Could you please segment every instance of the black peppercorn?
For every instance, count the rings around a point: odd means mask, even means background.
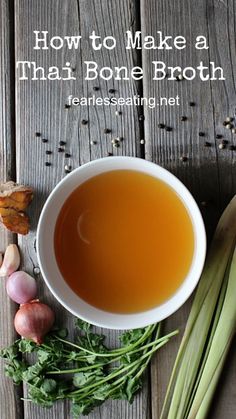
[[[205,135],[205,133],[203,132],[199,132],[199,136],[202,137],[206,136]]]
[[[41,133],[40,132],[36,132],[35,135],[36,137],[40,137],[41,135]]]
[[[82,125],[87,125],[88,124],[88,120],[83,119],[81,122]]]
[[[110,90],[109,88],[109,93],[113,94],[117,91],[113,88],[111,88]]]
[[[51,166],[53,164],[50,162],[45,162],[45,166]]]
[[[51,155],[52,153],[52,151],[50,150],[46,150],[46,155]]]
[[[182,74],[181,74],[177,76],[176,77],[177,82],[178,81],[182,81],[184,78]]]
[[[43,143],[47,143],[48,141],[48,139],[43,138],[42,141]]]
[[[168,126],[164,129],[168,132],[170,132],[174,129],[173,128]]]
[[[189,101],[189,105],[192,107],[196,106],[195,105],[195,102],[191,101],[190,103]]]
[[[70,165],[65,165],[64,169],[65,171],[65,173],[70,173],[72,169],[72,166]]]
[[[186,121],[187,119],[187,117],[185,116],[181,116],[180,120],[182,121]]]
[[[71,156],[71,154],[69,153],[65,153],[65,158],[70,158]]]
[[[95,91],[99,91],[101,89],[97,86],[94,86],[93,89]]]
[[[108,134],[111,133],[111,129],[107,128],[104,129],[104,134]]]
[[[59,145],[63,146],[67,144],[66,143],[65,141],[59,141]]]
[[[159,123],[158,126],[158,128],[163,129],[165,128],[165,124],[161,123]]]

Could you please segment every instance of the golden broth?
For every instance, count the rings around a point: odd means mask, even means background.
[[[183,203],[174,191],[163,182],[149,175],[135,171],[123,170],[115,170],[100,174],[88,180],[73,191],[64,204],[57,219],[54,238],[56,259],[60,270],[65,280],[72,289],[76,293],[84,300],[96,307],[107,311],[119,313],[131,313],[147,310],[164,302],[177,290],[190,269],[194,250],[194,238],[193,229],[190,217]]]

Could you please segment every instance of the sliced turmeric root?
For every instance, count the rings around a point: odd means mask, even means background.
[[[28,215],[23,212],[17,211],[15,209],[11,208],[1,208],[0,206],[0,220],[5,227],[10,231],[19,234],[24,235],[28,234],[30,225],[29,224],[29,219]]]
[[[28,206],[32,200],[33,198],[33,192],[32,188],[21,185],[19,185],[11,181],[4,183],[0,183],[0,207],[7,208],[12,208],[18,211],[24,211]]]
[[[10,231],[19,234],[26,235],[29,231],[29,218],[24,211],[29,205],[33,198],[33,192],[32,188],[23,185],[19,185],[11,181],[4,183],[0,183],[0,222]]]

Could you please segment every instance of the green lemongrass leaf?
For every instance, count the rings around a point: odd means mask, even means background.
[[[225,271],[227,266],[228,260],[231,256],[235,243],[236,232],[234,228],[236,224],[236,195],[235,195],[224,211],[218,223],[204,268],[200,283],[195,296],[194,303],[191,310],[186,327],[184,336],[184,340],[186,339],[188,334],[192,328],[197,317],[198,313],[204,302],[205,297],[210,290],[211,285],[215,284],[216,289],[220,288]]]
[[[189,399],[194,388],[195,381],[198,373],[199,367],[201,363],[203,351],[207,341],[209,329],[211,324],[213,314],[206,309],[210,303],[209,299],[211,294],[208,295],[199,314],[182,356],[182,363],[175,381],[175,386],[172,397],[168,419],[183,419],[186,411]]]
[[[197,411],[198,412],[194,413],[196,405],[195,408],[193,405],[193,409],[192,411],[188,417],[188,419],[204,419],[207,417],[212,399],[214,395],[216,387],[218,383],[228,352],[231,342],[228,342],[228,344],[225,348],[225,350],[220,361],[216,367],[214,374],[210,382],[209,386],[200,406],[198,406]]]
[[[194,300],[185,331],[177,356],[169,384],[160,419],[183,419],[188,402],[189,397],[191,397],[201,360],[203,351],[205,346],[215,310],[227,265],[232,253],[235,241],[235,229],[231,227],[236,225],[236,195],[231,201],[222,216],[218,224],[213,240],[199,284]]]
[[[189,415],[190,418],[194,410],[196,413],[208,390],[219,364],[224,360],[231,342],[234,336],[236,328],[236,306],[235,302],[236,290],[236,248],[233,255],[233,256],[229,274],[228,284],[222,309],[220,316],[207,359],[192,405]]]
[[[184,392],[179,407],[180,415],[185,415],[181,417],[187,418],[189,410],[190,410],[192,401],[194,398],[206,362],[214,335],[216,329],[218,324],[223,305],[228,282],[229,272],[231,260],[229,260],[227,266],[219,296],[216,307],[216,310],[213,316],[213,321],[210,327],[210,334],[208,334],[205,346],[204,347],[203,354],[198,354],[201,356],[200,363],[200,367],[198,370],[196,378],[194,382],[194,386],[192,385],[193,381],[192,380],[190,386],[189,381],[186,376]],[[194,375],[191,371],[195,366],[189,357],[190,370],[188,372],[189,376],[191,373],[194,381]],[[195,348],[195,340],[192,340],[192,351],[194,356]],[[196,357],[197,363],[200,358]]]
[[[207,346],[205,350],[204,349],[204,354],[201,362],[201,366],[192,392],[188,404],[185,415],[185,418],[187,418],[189,412],[195,395],[202,375],[207,359],[211,346],[212,342],[218,323],[221,313],[225,297],[228,281],[230,267],[230,263],[229,262],[227,268],[220,293],[219,299],[217,305],[216,311],[214,316],[214,320],[212,325],[210,335],[207,342]]]

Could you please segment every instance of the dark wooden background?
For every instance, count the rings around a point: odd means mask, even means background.
[[[231,145],[236,143],[236,136],[221,125],[226,116],[235,114],[236,98],[236,47],[235,43],[236,9],[235,0],[140,0],[0,0],[0,180],[11,179],[33,186],[36,192],[30,211],[32,230],[28,236],[18,238],[1,231],[0,250],[4,250],[8,242],[18,242],[22,253],[23,267],[32,275],[37,264],[37,257],[35,251],[35,236],[38,217],[47,195],[64,175],[65,160],[63,153],[57,153],[58,141],[65,140],[72,157],[68,162],[74,168],[90,160],[105,156],[111,151],[116,155],[141,156],[158,163],[177,175],[188,187],[201,207],[206,225],[209,240],[221,212],[236,191],[236,152],[229,149],[220,150],[216,134],[221,134]],[[168,380],[190,307],[190,301],[165,322],[165,330],[170,331],[177,327],[182,332],[154,357],[151,368],[146,377],[143,390],[131,406],[124,402],[107,402],[88,417],[92,419],[158,419]],[[113,107],[89,107],[65,109],[66,98],[70,94],[77,96],[91,96],[95,85],[101,87],[97,95],[106,96],[110,87],[117,90],[116,95],[127,97],[136,94],[147,96],[180,96],[180,106],[149,108],[125,107],[118,118]],[[49,411],[20,400],[21,394],[27,395],[26,388],[16,388],[4,375],[1,361],[0,382],[0,419],[49,419],[71,418],[68,403],[59,403]],[[193,46],[196,35],[203,35],[208,38],[210,49],[197,52],[193,47],[180,51],[132,51],[124,49],[124,34],[126,30],[142,30],[143,34],[156,35],[156,31],[160,30],[167,35],[184,35]],[[201,82],[197,79],[193,81],[170,82],[166,80],[153,83],[150,70],[152,60],[163,60],[170,65],[195,66],[202,60],[207,63],[213,61],[224,68],[226,80]],[[236,351],[232,348],[211,411],[211,419],[232,419],[236,417]],[[66,61],[70,61],[78,80],[71,82],[18,81],[15,75],[15,61],[25,59],[34,61],[46,68],[52,65],[63,66]],[[120,82],[99,80],[89,83],[83,80],[83,60],[96,60],[99,66],[143,65],[144,77],[143,82],[125,81]],[[33,30],[49,30],[49,36],[81,34],[83,38],[81,52],[65,50],[33,51]],[[15,307],[6,296],[4,283],[1,279],[0,286],[0,347],[10,344],[15,337],[12,324]],[[117,48],[112,51],[93,52],[89,46],[88,37],[93,29],[102,36],[113,35],[117,40]],[[55,308],[58,318],[72,329],[73,323],[72,317],[56,302],[44,285],[39,274],[37,278],[40,285],[40,297],[51,304]],[[125,138],[120,148],[112,149],[111,139],[117,136]],[[115,344],[117,332],[106,332],[110,346]],[[159,122],[163,122],[174,128],[172,132],[158,129]],[[48,141],[47,145],[34,136],[39,131]],[[47,160],[44,152],[49,148],[53,153]],[[104,127],[111,128],[112,134],[104,135]],[[53,162],[51,167],[44,167],[45,160]],[[185,163],[179,158],[185,154],[189,159]],[[179,119],[182,115],[189,117],[185,123]],[[88,119],[88,125],[81,125],[81,119]],[[203,131],[207,136],[199,138],[198,131]],[[189,107],[189,101],[195,101],[196,107]],[[211,147],[204,147],[205,141],[211,142]],[[145,114],[145,120],[139,119],[140,114]],[[145,145],[140,144],[140,139],[145,139]],[[97,145],[90,145],[91,141],[96,141]]]

